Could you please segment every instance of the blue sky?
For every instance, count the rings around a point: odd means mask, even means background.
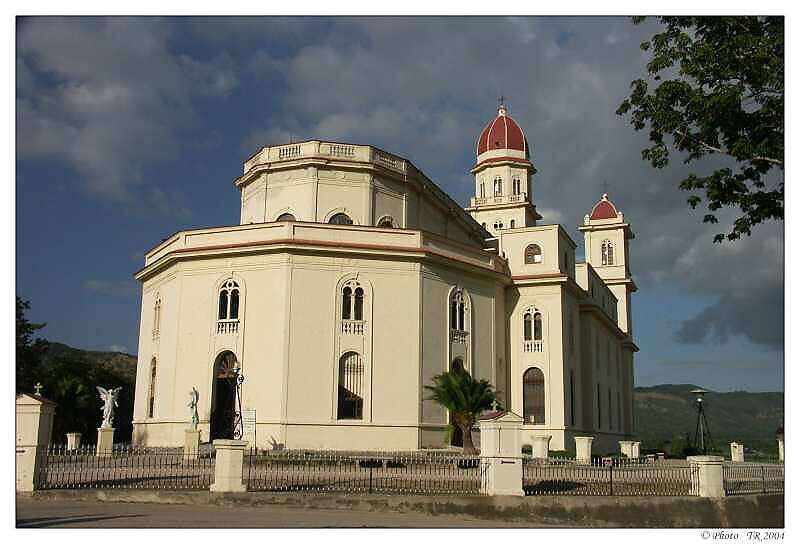
[[[496,111],[497,96],[506,95],[510,113],[526,131],[538,172],[534,179],[534,199],[546,222],[561,222],[580,247],[583,241],[576,228],[605,187],[635,231],[630,265],[639,288],[633,302],[637,384],[693,383],[717,390],[783,390],[783,224],[765,225],[737,244],[712,245],[716,229],[701,222],[703,210],[691,211],[677,185],[687,172],[710,168],[709,163],[687,167],[679,160],[656,172],[639,155],[647,140],[614,112],[627,93],[629,82],[643,74],[647,56],[637,46],[657,29],[653,21],[636,27],[627,18],[226,18],[28,18],[17,23],[17,294],[32,300],[31,318],[46,322],[45,337],[86,349],[136,351],[141,290],[131,276],[143,263],[143,251],[179,229],[238,223],[239,199],[231,180],[241,173],[242,162],[261,146],[312,137],[372,144],[410,159],[462,205],[472,193],[469,169],[474,163],[474,140]]]

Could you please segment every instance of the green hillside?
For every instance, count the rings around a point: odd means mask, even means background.
[[[733,441],[744,443],[747,454],[753,457],[759,454],[770,456],[777,456],[776,429],[783,425],[784,409],[784,394],[780,392],[754,393],[742,391],[719,393],[711,391],[705,395],[704,403],[708,422],[715,448],[726,455],[730,453],[729,444]],[[690,442],[694,438],[696,419],[695,396],[688,392],[699,387],[689,384],[651,386],[635,388],[636,433],[642,441],[642,448],[671,451],[672,443],[688,436]]]
[[[52,441],[57,444],[66,442],[65,432],[81,432],[85,443],[94,443],[96,439],[96,430],[102,420],[101,403],[96,387],[123,387],[118,400],[119,406],[113,420],[116,428],[115,441],[126,442],[131,440],[134,389],[137,359],[132,355],[116,352],[86,351],[55,342],[49,342],[43,349],[41,360],[33,371],[35,380],[43,385],[42,395],[57,402]]]

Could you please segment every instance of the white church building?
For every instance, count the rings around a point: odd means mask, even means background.
[[[408,450],[447,446],[448,411],[428,399],[425,389],[435,375],[458,366],[493,384],[504,407],[524,417],[522,444],[531,444],[533,435],[551,435],[551,450],[574,450],[574,436],[594,435],[594,451],[611,451],[633,435],[633,360],[637,347],[632,338],[631,295],[636,289],[629,267],[629,242],[634,236],[623,215],[604,194],[582,220],[585,262],[575,262],[576,244],[559,224],[541,224],[533,194],[535,170],[525,133],[503,107],[481,132],[476,144],[475,195],[463,209],[410,161],[371,146],[313,140],[263,148],[245,162],[243,174],[233,182],[242,196],[240,225],[179,231],[146,252],[144,267],[134,275],[143,286],[134,413],[134,442],[150,446],[181,446],[192,415],[187,405],[192,387],[199,391],[199,427],[204,441],[231,437],[234,413],[244,414],[246,439],[262,447]],[[234,376],[243,377],[237,396]]]

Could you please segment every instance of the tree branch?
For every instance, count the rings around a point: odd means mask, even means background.
[[[707,150],[730,156],[734,158],[732,154],[718,147],[709,144],[689,134],[685,131],[675,129],[675,133],[682,136],[681,142],[686,138],[688,138]],[[751,160],[758,161],[763,161],[782,166],[784,161],[772,158],[758,155],[751,157]]]

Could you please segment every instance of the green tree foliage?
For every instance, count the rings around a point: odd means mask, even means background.
[[[16,392],[33,392],[33,386],[37,381],[39,367],[43,353],[48,343],[42,339],[34,338],[35,333],[46,326],[46,324],[30,323],[25,314],[30,308],[30,302],[17,295],[16,300]]]
[[[477,380],[464,370],[457,369],[433,376],[433,386],[424,386],[432,395],[426,400],[432,400],[449,410],[455,423],[463,433],[463,441],[464,453],[473,454],[477,452],[472,440],[471,431],[481,413],[490,409],[495,401],[495,392],[487,380]]]
[[[649,129],[650,146],[642,151],[642,157],[656,168],[662,168],[668,164],[671,147],[685,155],[685,164],[710,155],[726,156],[733,167],[723,167],[702,175],[693,173],[680,182],[680,189],[695,192],[687,201],[694,208],[704,200],[697,193],[704,194],[708,210],[703,222],[718,223],[717,211],[724,207],[735,207],[740,211],[729,232],[715,235],[714,241],[735,240],[751,233],[751,228],[767,220],[782,220],[784,213],[784,53],[784,22],[782,17],[670,17],[657,17],[664,30],[642,44],[640,48],[653,54],[647,66],[653,88],[644,78],[631,82],[631,94],[616,111],[621,115],[629,113],[635,130]],[[638,25],[644,18],[636,17],[633,22]]]

